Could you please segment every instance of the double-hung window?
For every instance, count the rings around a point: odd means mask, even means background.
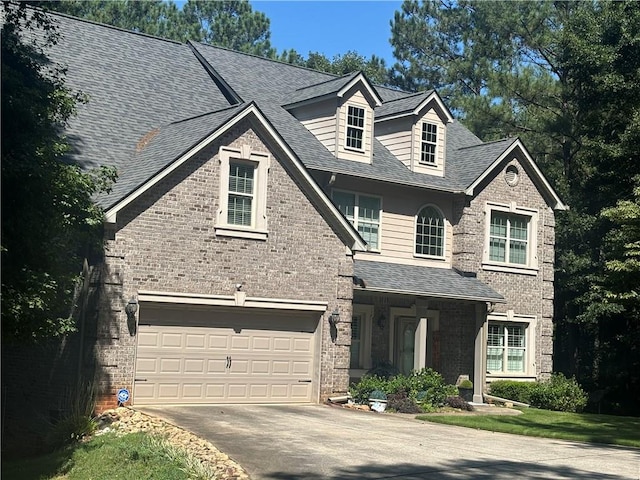
[[[526,370],[527,349],[526,324],[522,323],[489,322],[488,326],[487,349],[487,370],[492,374],[524,374]]]
[[[354,226],[373,251],[380,249],[380,228],[381,198],[369,196],[348,192],[334,191],[332,196],[335,204],[341,212]]]
[[[266,211],[267,189],[267,180],[270,158],[268,153],[253,151],[250,146],[246,145],[238,149],[226,147],[221,147],[219,151],[220,167],[220,182],[219,207],[215,229],[217,235],[263,240],[267,238],[267,222]]]
[[[422,123],[421,142],[421,150],[420,163],[428,165],[436,165],[437,131],[437,125],[433,123],[424,122]]]
[[[364,139],[365,121],[365,109],[358,106],[348,105],[347,112],[346,146],[346,148],[358,150],[364,150],[363,139]]]
[[[228,205],[227,206],[227,221],[229,225],[252,226],[255,215],[253,208],[254,204],[254,190],[255,166],[252,164],[231,161],[229,167]]]
[[[487,224],[485,250],[483,262],[483,269],[505,271],[535,275],[537,271],[537,258],[536,254],[537,246],[537,226],[538,214],[537,210],[519,207],[514,204],[509,205],[487,203],[485,214]]]
[[[493,211],[491,215],[489,246],[489,260],[499,262],[521,265],[527,265],[528,261],[527,257],[529,237],[529,217]]]
[[[420,210],[416,218],[415,247],[415,254],[418,256],[427,256],[444,257],[445,232],[445,224],[443,215],[439,210],[432,206],[426,206]]]

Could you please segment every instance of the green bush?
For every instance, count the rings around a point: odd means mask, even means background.
[[[548,381],[538,382],[496,381],[491,383],[490,390],[491,395],[511,400],[527,403],[534,407],[549,410],[572,412],[581,412],[586,405],[588,397],[574,378],[569,379],[560,374],[553,374]]]
[[[501,380],[499,381],[495,381],[490,384],[490,394],[499,397],[519,402],[530,404],[531,402],[531,395],[534,390],[538,388],[538,384],[533,382],[523,382],[508,380]]]
[[[587,395],[574,378],[567,378],[561,374],[553,374],[548,381],[537,383],[535,388],[531,394],[531,405],[538,408],[549,410],[568,412],[581,412],[587,404]]]
[[[442,376],[437,372],[431,369],[423,369],[407,375],[398,374],[388,379],[375,375],[366,375],[357,383],[351,385],[350,392],[354,401],[358,403],[367,403],[373,390],[380,390],[389,395],[403,395],[417,403],[424,409],[430,409],[444,405],[447,397],[457,395],[457,388],[452,385],[446,385]]]

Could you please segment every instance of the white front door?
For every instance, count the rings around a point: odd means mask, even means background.
[[[400,317],[396,319],[396,343],[395,350],[396,354],[395,363],[401,374],[409,374],[415,367],[415,340],[417,325],[417,319],[409,317]]]

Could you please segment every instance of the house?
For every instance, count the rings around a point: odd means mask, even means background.
[[[84,368],[97,367],[101,409],[117,404],[116,391],[128,388],[133,405],[161,403],[275,403],[318,402],[347,391],[349,383],[373,367],[390,364],[402,372],[431,366],[452,383],[462,374],[474,380],[474,400],[479,402],[488,382],[505,378],[529,381],[548,376],[552,370],[554,247],[554,211],[567,209],[520,141],[514,138],[484,144],[454,118],[436,91],[408,93],[374,85],[361,72],[339,77],[207,45],[178,43],[55,14],[63,38],[50,52],[51,59],[67,67],[67,84],[90,97],[67,128],[75,160],[87,166],[114,165],[120,175],[111,192],[97,199],[105,213],[105,255],[92,266],[92,295],[96,306],[87,318]]]

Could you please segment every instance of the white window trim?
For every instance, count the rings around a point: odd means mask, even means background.
[[[442,210],[437,205],[433,204],[425,204],[420,207],[414,217],[414,228],[413,235],[414,233],[413,251],[414,257],[419,258],[424,258],[440,260],[444,260],[446,257],[447,235],[447,220]],[[417,229],[418,215],[423,209],[428,207],[432,207],[439,212],[442,217],[443,223],[443,237],[442,254],[441,256],[435,255],[430,255],[420,254],[416,253],[416,246]]]
[[[350,377],[359,378],[363,376],[368,370],[372,368],[371,351],[374,305],[353,304],[353,315],[361,315],[362,321],[361,329],[360,362],[363,368],[350,368],[349,373]]]
[[[221,147],[219,151],[220,173],[220,188],[219,207],[215,229],[215,235],[258,240],[264,240],[268,237],[266,210],[267,180],[271,157],[268,153],[255,151],[248,145],[243,145],[240,149],[225,147]],[[232,160],[249,163],[255,165],[254,200],[252,207],[252,225],[248,226],[228,224],[228,214],[229,182],[230,164]]]
[[[485,206],[485,231],[483,259],[482,266],[483,270],[495,271],[531,275],[537,275],[538,271],[537,241],[538,227],[538,210],[519,206],[514,202],[510,204],[504,204],[487,202]],[[490,248],[490,238],[491,216],[494,211],[501,212],[529,217],[528,232],[527,257],[528,264],[524,265],[489,260]]]
[[[537,316],[515,314],[513,310],[509,310],[505,313],[496,313],[487,315],[487,325],[493,322],[497,322],[505,324],[524,324],[525,328],[525,367],[524,372],[489,372],[487,365],[487,381],[494,381],[504,379],[509,379],[536,380],[536,336]],[[487,326],[484,341],[484,362],[487,363],[488,345],[488,328]]]
[[[429,167],[438,167],[438,144],[439,124],[425,120],[421,120],[419,129],[420,139],[420,146],[418,158],[418,162],[420,166]],[[434,162],[426,162],[422,160],[422,148],[423,144],[428,144],[434,146]],[[436,138],[435,142],[430,142],[423,140],[422,136],[425,125],[431,125],[435,126],[436,130],[435,134]]]
[[[332,189],[332,201],[333,199],[333,193],[336,192],[351,194],[356,197],[355,201],[356,203],[354,206],[354,221],[353,225],[356,230],[358,229],[359,197],[363,196],[373,198],[377,198],[380,203],[378,227],[378,246],[374,248],[367,242],[368,251],[373,252],[380,252],[382,243],[382,224],[383,202],[383,197],[376,195],[374,195],[347,190],[337,189]]]
[[[355,152],[364,154],[366,151],[365,149],[367,137],[367,108],[366,106],[353,103],[346,103],[344,107],[344,119],[345,123],[344,134],[344,143],[343,147],[345,151]],[[364,114],[363,120],[362,135],[362,148],[360,149],[353,147],[347,146],[348,133],[348,129],[352,126],[349,123],[349,107],[357,108],[362,110]],[[361,128],[359,127],[351,127],[354,128]]]

